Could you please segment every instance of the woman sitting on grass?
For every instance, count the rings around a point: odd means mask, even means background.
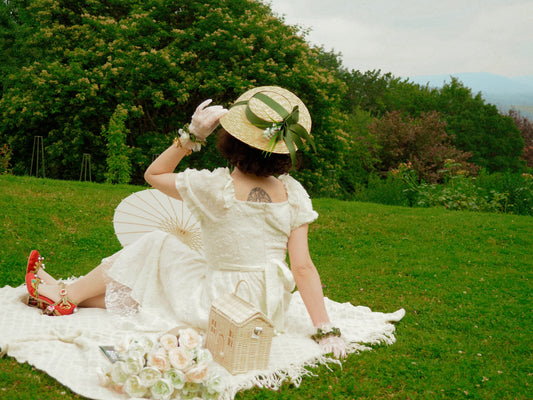
[[[277,87],[258,87],[241,95],[229,111],[220,106],[209,106],[210,100],[204,102],[197,108],[187,132],[180,129],[181,136],[151,164],[144,174],[147,182],[169,196],[182,200],[201,223],[203,253],[199,254],[174,236],[163,232],[151,232],[107,259],[85,276],[66,286],[45,272],[38,251],[32,251],[28,263],[26,280],[30,304],[40,308],[49,315],[69,315],[78,307],[100,307],[124,315],[141,311],[160,318],[173,317],[178,323],[205,330],[212,300],[234,290],[239,281],[245,280],[250,288],[252,302],[272,320],[277,331],[283,332],[292,291],[296,285],[317,333],[313,337],[325,352],[333,352],[336,357],[345,356],[346,346],[339,329],[332,326],[326,310],[320,278],[310,256],[308,246],[308,225],[318,217],[303,186],[287,174],[291,167],[295,150],[306,142],[310,143],[311,118],[304,103],[290,91]],[[223,128],[219,133],[217,147],[234,169],[218,168],[213,171],[188,169],[180,174],[173,171],[184,157],[200,149],[219,122]],[[287,251],[290,259],[290,270],[285,262]]]

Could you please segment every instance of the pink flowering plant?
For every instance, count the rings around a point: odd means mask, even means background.
[[[217,399],[223,388],[222,379],[213,369],[213,359],[210,351],[202,347],[202,338],[194,329],[184,329],[179,331],[179,336],[165,334],[155,341],[145,337],[138,339],[126,337],[114,348],[120,357],[108,369],[99,372],[99,380],[101,385],[134,398],[146,398],[159,400],[178,399]]]

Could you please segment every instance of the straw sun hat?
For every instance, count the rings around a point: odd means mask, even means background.
[[[305,104],[292,92],[277,86],[263,86],[254,88],[246,92],[239,97],[226,115],[221,118],[220,122],[223,128],[230,134],[241,141],[253,147],[269,153],[290,154],[293,159],[295,151],[307,141],[314,147],[313,139],[310,135],[311,127],[311,116]]]

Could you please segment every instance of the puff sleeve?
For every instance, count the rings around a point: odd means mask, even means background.
[[[214,220],[218,219],[224,211],[226,206],[224,196],[224,192],[228,184],[227,173],[224,168],[219,168],[213,171],[205,170],[186,169],[185,171],[176,174],[175,181],[176,187],[186,206],[195,217],[201,220],[203,219]]]
[[[290,220],[291,230],[293,230],[304,224],[308,224],[314,221],[318,218],[318,213],[313,208],[311,200],[307,192],[298,181],[288,175],[284,175],[279,177],[286,186],[288,197],[288,201],[291,207],[291,222]]]

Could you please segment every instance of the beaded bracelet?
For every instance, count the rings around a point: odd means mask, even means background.
[[[321,326],[323,327],[317,329],[317,333],[316,333],[310,337],[316,342],[319,342],[321,339],[329,337],[340,337],[341,333],[339,328],[335,327],[327,326],[328,325],[324,326]]]

